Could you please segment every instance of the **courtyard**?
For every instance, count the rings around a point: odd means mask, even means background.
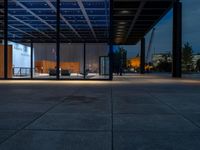
[[[186,77],[182,79],[173,79],[168,76],[154,75],[131,75],[133,76],[114,77],[114,81],[32,81],[28,80],[18,81],[1,81],[0,86],[0,150],[84,150],[180,150],[198,150],[200,147],[200,82],[198,78],[192,79]]]

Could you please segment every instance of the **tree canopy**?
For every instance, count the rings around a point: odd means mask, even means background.
[[[187,43],[185,43],[182,49],[182,58],[183,70],[185,71],[189,71],[190,70],[192,65],[192,61],[193,55],[192,56],[193,52],[192,47],[188,41]]]

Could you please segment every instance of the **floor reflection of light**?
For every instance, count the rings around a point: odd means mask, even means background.
[[[112,81],[96,81],[98,80],[93,81],[89,80],[89,81],[84,80],[86,81],[78,81],[80,80],[74,81],[62,81],[64,80],[55,81],[51,80],[53,81],[47,80],[11,80],[7,81],[3,80],[0,83],[1,84],[30,84],[28,85],[35,84],[52,84],[50,85],[57,84],[67,84],[65,85],[70,84],[95,84],[93,85],[98,84],[98,85],[101,84],[107,84],[111,82]]]
[[[118,76],[114,76],[114,80],[113,81],[99,80],[100,81],[96,80],[2,80],[0,81],[0,85],[3,84],[25,84],[27,85],[38,84],[60,85],[58,84],[67,85],[95,85],[114,84],[138,84],[142,85],[155,84],[194,84],[200,84],[200,80],[187,78],[180,78],[182,79],[177,78],[173,78],[169,76],[147,75],[148,74],[144,75],[134,74],[136,75]]]

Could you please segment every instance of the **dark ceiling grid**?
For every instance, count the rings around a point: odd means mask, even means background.
[[[64,21],[64,23],[77,35],[80,39],[81,37],[74,27],[68,22],[62,14],[61,12],[60,14],[60,19],[61,17],[62,21]],[[55,14],[56,12],[56,7],[52,4],[50,0],[44,0],[49,6],[53,11],[54,9]]]
[[[61,42],[109,42],[109,33],[114,33],[111,36],[115,44],[136,44],[166,13],[171,8],[173,0],[113,0],[112,23],[112,32],[109,31],[110,20],[109,11],[109,0],[60,0],[61,2],[60,24],[61,30]],[[37,42],[55,42],[56,36],[56,0],[8,0],[8,23],[9,39],[14,41],[23,42],[30,41],[31,38]],[[2,26],[2,11],[1,9],[0,14],[0,26]],[[2,30],[0,30],[0,37],[2,37]]]
[[[84,42],[82,41],[91,42],[107,42],[108,38],[108,19],[106,14],[108,14],[109,8],[105,9],[106,2],[108,7],[109,0],[84,0],[80,1],[76,0],[61,0],[61,15],[60,13],[61,21],[61,41],[66,42]],[[55,12],[56,8],[56,1],[54,0],[9,0],[9,13],[9,32],[15,34],[16,36],[9,34],[9,39],[16,41],[23,42],[30,41],[30,39],[40,42],[55,42],[56,20],[56,16]]]
[[[3,1],[0,1],[0,43],[4,36],[3,32],[4,34],[3,30],[4,28],[3,23],[4,25],[4,11],[3,7],[4,5]]]
[[[96,41],[97,39],[97,38],[94,30],[90,20],[84,6],[82,0],[76,0],[80,8],[82,13],[84,16],[91,31],[95,39]]]

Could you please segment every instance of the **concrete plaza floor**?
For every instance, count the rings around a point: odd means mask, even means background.
[[[136,76],[115,77],[114,81],[0,81],[0,150],[200,150],[200,80],[197,79],[193,80],[188,78],[184,79],[173,79],[169,77],[150,75]]]

